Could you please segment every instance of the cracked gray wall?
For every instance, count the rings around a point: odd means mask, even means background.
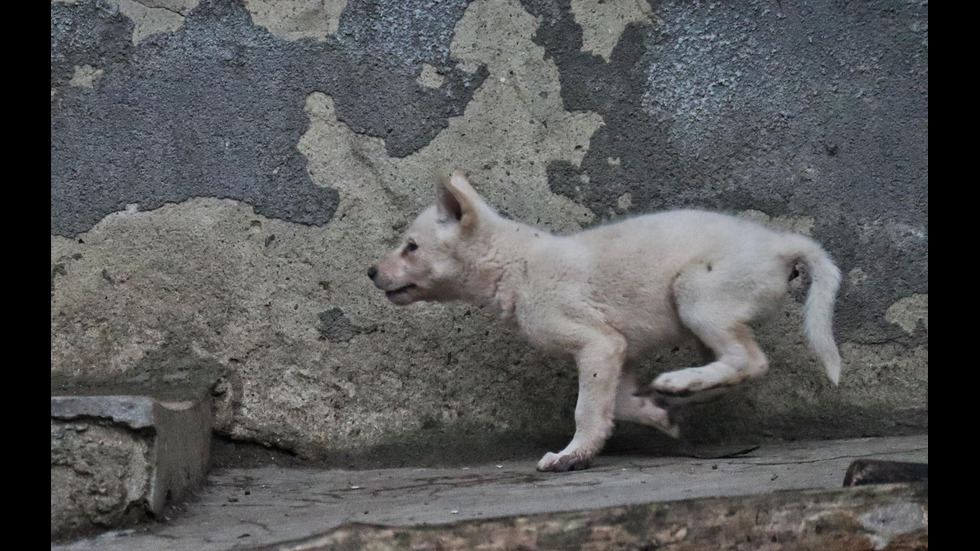
[[[390,463],[540,452],[571,434],[576,385],[572,367],[537,353],[483,310],[457,304],[393,308],[371,286],[363,271],[433,197],[433,174],[462,167],[486,198],[507,215],[561,233],[633,214],[680,206],[711,207],[814,236],[826,245],[844,271],[835,324],[845,363],[840,388],[829,387],[803,341],[799,318],[806,287],[798,280],[783,316],[757,329],[773,366],[765,379],[719,402],[690,409],[682,422],[691,440],[707,441],[890,434],[927,428],[928,317],[927,138],[928,16],[924,4],[872,2],[841,7],[821,0],[807,5],[515,0],[438,2],[406,1],[218,0],[52,2],[52,238],[52,377],[56,386],[91,382],[208,385],[215,389],[219,433],[321,458],[352,452]],[[630,448],[670,445],[651,429],[624,426],[619,440]],[[650,375],[694,360],[689,349],[653,355],[643,369]]]

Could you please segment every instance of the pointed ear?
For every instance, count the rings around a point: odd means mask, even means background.
[[[457,222],[463,230],[468,230],[475,226],[478,215],[476,204],[478,196],[461,171],[454,171],[450,179],[440,178],[437,188],[437,208],[440,222]]]

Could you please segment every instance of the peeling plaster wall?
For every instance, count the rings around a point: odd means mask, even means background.
[[[772,367],[766,378],[718,402],[692,407],[681,420],[688,439],[710,441],[893,434],[927,427],[928,303],[927,137],[928,15],[925,3],[621,2],[566,0],[384,1],[216,0],[153,2],[81,0],[52,3],[51,374],[59,386],[88,381],[207,384],[214,386],[218,432],[318,458],[340,453],[389,454],[388,462],[412,462],[434,447],[449,456],[540,452],[571,435],[576,386],[574,368],[535,352],[487,312],[462,304],[392,307],[363,274],[433,196],[433,175],[462,167],[479,190],[506,215],[561,233],[634,214],[682,206],[713,208],[812,236],[825,244],[844,272],[835,321],[844,362],[840,388],[830,386],[802,339],[801,312],[807,281],[798,277],[783,313],[757,330]],[[696,361],[691,349],[654,354],[642,370],[649,375]],[[627,446],[669,445],[663,436],[643,427],[622,427]]]

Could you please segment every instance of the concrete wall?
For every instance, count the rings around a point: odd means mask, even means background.
[[[691,408],[682,424],[688,438],[704,442],[899,433],[927,428],[928,320],[928,8],[925,2],[667,2],[572,0],[155,0],[51,2],[51,331],[53,388],[99,383],[211,386],[219,434],[282,448],[308,458],[354,453],[395,462],[429,457],[542,452],[571,435],[576,387],[574,368],[533,351],[485,311],[462,304],[392,307],[363,274],[394,243],[403,227],[433,199],[433,176],[459,167],[501,213],[560,233],[635,214],[680,206],[712,207],[811,235],[826,245],[845,273],[834,322],[844,361],[841,386],[832,387],[803,341],[800,314],[807,281],[798,277],[783,315],[757,329],[773,368],[764,380],[719,402]],[[690,349],[653,355],[643,369],[647,376],[694,361]],[[651,428],[622,430],[636,446],[668,442]]]

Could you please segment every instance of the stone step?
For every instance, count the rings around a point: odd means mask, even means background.
[[[51,540],[63,540],[112,528],[130,526],[142,521],[161,516],[169,505],[179,502],[201,485],[208,471],[212,430],[210,400],[206,393],[177,397],[154,397],[142,395],[64,395],[51,397]]]

